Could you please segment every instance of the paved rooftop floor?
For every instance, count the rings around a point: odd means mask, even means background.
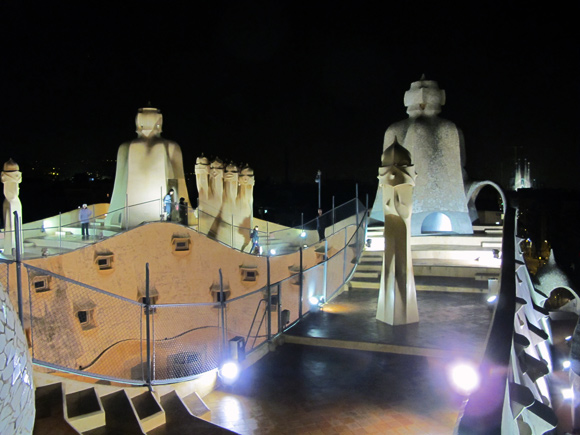
[[[203,399],[212,411],[212,422],[241,434],[452,434],[464,398],[450,389],[447,374],[449,365],[458,358],[468,358],[478,361],[482,354],[492,314],[481,294],[466,293],[418,292],[419,324],[392,327],[377,321],[375,317],[378,290],[357,290],[342,293],[320,311],[309,315],[287,332],[285,343],[244,371],[236,384],[218,389]]]

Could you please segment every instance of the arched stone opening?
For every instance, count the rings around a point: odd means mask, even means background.
[[[478,181],[470,185],[466,195],[468,202],[468,210],[471,221],[486,224],[495,224],[502,223],[503,214],[507,203],[505,195],[500,186],[491,181]],[[498,204],[493,203],[493,191],[494,189],[497,193]],[[477,199],[483,190],[484,193],[480,201],[476,204]]]
[[[441,212],[436,212],[428,215],[423,221],[421,227],[421,233],[425,234],[430,233],[446,233],[453,232],[452,223],[450,218],[445,214]]]

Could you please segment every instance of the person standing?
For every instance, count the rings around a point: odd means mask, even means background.
[[[187,226],[188,224],[188,205],[185,201],[185,197],[181,197],[179,201],[178,207],[179,215],[179,219],[181,224]]]
[[[167,221],[171,221],[171,209],[172,207],[174,190],[170,189],[164,198],[164,206],[165,210],[166,218]]]
[[[325,237],[325,229],[322,223],[322,209],[318,208],[318,215],[316,219],[317,229],[317,231],[319,235],[319,241],[322,241]]]
[[[82,240],[83,239],[84,240],[89,238],[89,227],[90,219],[92,215],[92,211],[88,208],[87,204],[83,204],[81,209],[79,211],[79,219],[81,223]]]
[[[252,242],[252,246],[249,254],[253,254],[255,249],[256,250],[255,254],[260,254],[259,237],[259,227],[255,226],[253,230],[250,231],[250,237]]]

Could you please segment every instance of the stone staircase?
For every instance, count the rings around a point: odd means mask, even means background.
[[[192,433],[201,434],[231,434],[235,433],[211,423],[211,413],[201,398],[194,392],[183,397],[174,389],[163,388],[163,392],[150,392],[147,388],[126,386],[118,387],[80,382],[48,375],[34,375],[36,380],[40,376],[39,385],[35,390],[36,415],[34,434],[51,435],[83,434],[88,435],[131,434],[151,434],[155,435]]]
[[[411,239],[412,246],[413,266],[417,291],[467,292],[488,293],[498,280],[501,262],[497,257],[501,251],[502,234],[500,228],[476,227],[473,236],[433,236],[415,237]],[[348,284],[348,289],[379,289],[384,247],[383,226],[367,228],[367,246],[353,275]]]

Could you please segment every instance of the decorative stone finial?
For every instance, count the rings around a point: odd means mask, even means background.
[[[6,162],[4,163],[3,170],[6,172],[19,171],[19,165],[11,158]]]
[[[432,80],[426,80],[424,73],[420,80],[412,83],[409,90],[404,94],[404,103],[407,108],[407,113],[412,117],[417,117],[422,115],[427,116],[434,116],[441,112],[441,108],[445,103],[445,91],[439,88],[438,83]]]
[[[398,143],[396,136],[395,137],[394,142],[385,150],[382,156],[382,166],[411,166],[412,164],[411,154],[408,150]]]

